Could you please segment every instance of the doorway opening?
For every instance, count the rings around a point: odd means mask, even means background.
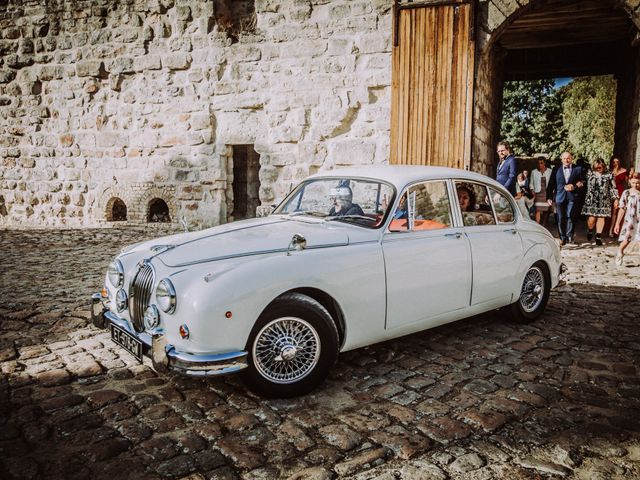
[[[113,197],[108,201],[106,211],[106,219],[108,222],[127,221],[127,207],[123,200],[117,197]]]
[[[257,18],[255,10],[255,0],[213,0],[215,20],[220,31],[225,32],[232,44],[238,42],[242,34],[249,34],[255,32],[257,24]]]
[[[148,207],[147,222],[152,223],[167,223],[171,221],[168,204],[161,198],[154,198],[149,202]]]
[[[500,137],[503,114],[503,97],[506,82],[529,80],[538,81],[562,78],[581,79],[585,77],[608,78],[615,84],[613,98],[615,99],[612,155],[617,156],[626,168],[635,165],[638,152],[638,119],[640,111],[640,59],[638,30],[621,2],[610,0],[536,0],[521,8],[507,18],[491,35],[480,56],[476,89],[490,100],[476,104],[473,147],[475,156],[481,163],[479,170],[492,175],[496,166],[495,146]]]
[[[233,193],[233,201],[230,209],[233,220],[237,220],[256,217],[256,212],[257,208],[260,204],[259,196],[260,184],[259,174],[260,168],[260,156],[254,149],[254,145],[234,145],[232,158],[233,166],[233,181],[232,185]]]

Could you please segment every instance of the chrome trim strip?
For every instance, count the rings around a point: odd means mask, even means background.
[[[245,252],[238,254],[234,254],[197,260],[185,263],[173,264],[168,264],[164,262],[162,258],[158,258],[167,266],[173,268],[177,268],[206,263],[214,261],[225,260],[236,258],[279,253],[287,253],[289,252],[288,248],[279,248],[281,249],[276,249],[252,252]],[[311,246],[307,246],[305,250],[309,250],[339,247],[343,247],[351,245],[350,243],[338,243],[332,244]],[[361,243],[368,243],[366,242],[358,242]]]

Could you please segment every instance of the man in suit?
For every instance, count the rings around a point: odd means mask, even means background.
[[[514,197],[516,193],[516,171],[517,167],[515,158],[511,153],[509,143],[505,141],[500,141],[497,145],[497,152],[500,159],[497,168],[496,180],[508,190]]]
[[[561,165],[554,167],[547,188],[547,195],[549,206],[554,200],[556,204],[557,224],[561,245],[568,243],[573,243],[574,231],[574,223],[578,210],[579,202],[581,193],[584,186],[584,170],[579,166],[573,165],[573,155],[569,152],[564,152],[561,156]]]

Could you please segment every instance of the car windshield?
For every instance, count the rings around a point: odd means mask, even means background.
[[[384,221],[385,213],[394,197],[395,189],[390,185],[380,181],[351,178],[320,178],[304,181],[275,209],[274,214],[303,215],[323,218],[327,221],[338,221],[352,223],[369,228],[378,228]]]

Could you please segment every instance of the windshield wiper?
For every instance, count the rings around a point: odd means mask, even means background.
[[[375,222],[376,220],[370,217],[362,215],[343,215],[341,216],[332,216],[325,218],[325,221],[351,220],[365,220],[371,222]]]
[[[289,214],[288,215],[289,217],[305,215],[317,217],[326,217],[327,214],[321,212],[311,211],[296,211]]]

